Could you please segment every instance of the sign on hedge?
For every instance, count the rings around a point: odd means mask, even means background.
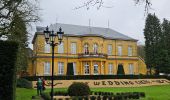
[[[170,81],[166,79],[106,79],[102,80],[55,80],[54,82],[55,86],[53,87],[58,88],[66,88],[70,86],[73,82],[82,82],[87,84],[91,87],[96,87],[94,88],[99,87],[139,87],[146,86],[159,85],[163,85],[170,84]],[[48,81],[47,79],[46,84],[48,84],[48,86],[46,86],[46,88],[50,88],[51,87],[50,85],[51,81],[49,79]],[[33,81],[33,86],[36,87],[36,81]]]

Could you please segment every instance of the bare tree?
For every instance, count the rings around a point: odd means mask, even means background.
[[[0,0],[0,36],[4,34],[8,34],[8,30],[12,27],[11,23],[16,12],[20,17],[24,18],[23,19],[26,23],[27,24],[31,22],[35,22],[39,20],[38,13],[37,13],[39,9],[36,3],[38,2],[35,0]]]
[[[102,7],[104,7],[111,8],[109,7],[104,5],[105,0],[86,0],[88,1],[84,2],[84,4],[80,6],[75,8],[76,9],[82,8],[85,7],[88,9],[90,9],[90,7],[96,6],[98,10],[99,9]],[[148,12],[151,7],[151,0],[134,0],[135,4],[142,4],[140,3],[145,4],[145,12],[148,13]]]

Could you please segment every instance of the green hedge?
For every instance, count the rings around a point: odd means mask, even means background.
[[[23,78],[19,78],[18,80],[17,78],[17,85],[16,86],[20,88],[27,88],[28,89],[32,88],[32,82],[28,81],[28,80]]]
[[[0,41],[0,100],[15,100],[15,93],[16,77],[16,69],[15,65],[17,54],[18,44],[14,42],[8,41]]]
[[[168,79],[168,78],[167,76],[163,76],[147,75],[76,75],[68,76],[65,75],[61,76],[54,76],[54,80],[77,80],[81,79],[86,80],[91,80],[106,79],[153,79],[160,78],[164,78]],[[30,81],[34,81],[38,80],[38,78],[44,77],[45,80],[51,80],[51,76],[29,76],[25,77],[22,77]]]
[[[84,83],[80,82],[75,82],[71,84],[68,88],[68,92],[69,96],[86,96],[90,95],[90,89],[88,85]]]

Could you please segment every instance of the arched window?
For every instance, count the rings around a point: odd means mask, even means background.
[[[98,45],[95,43],[93,46],[93,52],[96,53],[98,52]]]
[[[89,53],[89,45],[86,43],[84,46],[84,53],[87,54]]]

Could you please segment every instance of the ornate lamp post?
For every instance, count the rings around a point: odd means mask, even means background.
[[[45,32],[44,30],[45,40],[48,45],[49,43],[52,49],[52,68],[51,83],[51,100],[53,100],[53,90],[54,82],[53,84],[54,78],[54,50],[55,46],[60,45],[62,41],[64,32],[63,33],[61,27],[60,27],[58,32],[56,33],[58,34],[54,33],[53,29],[52,31],[49,31],[49,29],[47,25]],[[55,43],[55,39],[57,35],[58,39],[58,43]]]

